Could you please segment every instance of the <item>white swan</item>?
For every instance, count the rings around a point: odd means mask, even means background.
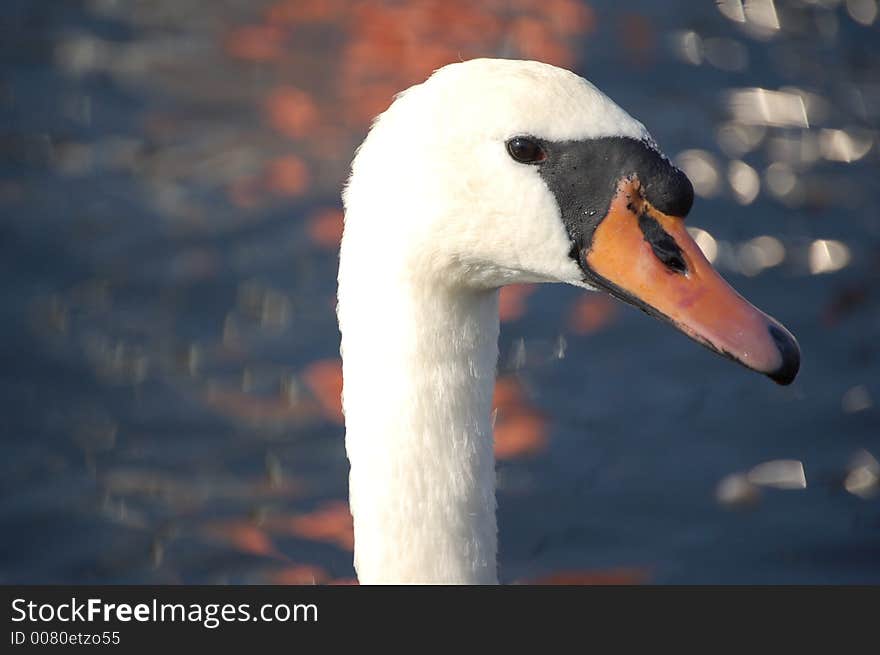
[[[559,282],[606,291],[668,321],[703,344],[787,385],[795,376],[799,364],[798,344],[782,326],[747,303],[717,275],[685,230],[682,220],[694,198],[689,180],[662,155],[644,127],[593,86],[569,71],[537,62],[483,59],[448,65],[400,95],[377,120],[356,155],[344,197],[345,219],[338,279],[338,318],[342,336],[346,446],[350,464],[350,503],[355,529],[355,565],[360,583],[497,583],[495,475],[490,414],[497,356],[498,288],[511,283]]]

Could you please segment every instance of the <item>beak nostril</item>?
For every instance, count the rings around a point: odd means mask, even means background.
[[[658,221],[644,211],[638,214],[639,225],[645,240],[650,244],[655,255],[667,268],[676,273],[683,275],[688,274],[688,267],[681,249],[672,236],[665,231]]]

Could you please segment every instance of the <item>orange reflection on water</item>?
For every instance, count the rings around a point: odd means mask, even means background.
[[[388,105],[392,93],[423,80],[430,72],[446,64],[481,56],[497,56],[501,53],[524,58],[537,59],[563,66],[571,66],[574,60],[574,37],[589,30],[593,23],[592,14],[586,6],[575,0],[520,0],[513,9],[509,3],[497,0],[475,4],[466,0],[420,0],[408,2],[358,2],[352,10],[349,26],[350,39],[344,47],[340,80],[352,124],[363,124]]]
[[[299,138],[304,137],[320,122],[319,110],[312,96],[303,90],[290,86],[282,86],[271,92],[265,102],[265,110],[270,123],[275,129],[283,134],[292,138]]]
[[[591,9],[579,0],[520,0],[515,3],[499,0],[474,3],[467,0],[350,1],[338,0],[284,0],[273,4],[265,11],[262,23],[235,28],[226,36],[225,51],[236,59],[282,67],[307,85],[316,82],[308,77],[324,75],[335,84],[328,98],[317,99],[299,89],[284,87],[273,92],[265,102],[271,125],[289,137],[309,139],[309,131],[322,116],[326,125],[343,123],[358,130],[389,105],[394,94],[418,82],[442,65],[481,56],[501,56],[537,59],[569,68],[575,63],[578,38],[594,29],[595,18]],[[317,63],[313,53],[315,29],[321,29],[325,42],[340,42],[338,56]],[[312,69],[320,65],[321,73]]]
[[[617,301],[605,294],[589,293],[577,299],[572,309],[569,318],[569,329],[576,334],[583,335],[592,334],[608,326],[616,317],[618,310]]]
[[[341,359],[323,360],[312,363],[302,372],[302,378],[320,405],[326,418],[339,423],[344,423],[341,400],[343,382]]]
[[[257,62],[264,62],[278,59],[284,55],[284,32],[276,26],[268,25],[246,25],[234,29],[228,36],[225,42],[225,49],[231,55],[240,59]]]
[[[650,571],[644,568],[634,567],[622,567],[607,570],[559,571],[528,580],[525,584],[536,585],[634,585],[646,584],[650,579]]]
[[[304,161],[295,155],[288,155],[271,160],[267,166],[266,185],[268,190],[280,196],[298,196],[303,194],[308,188],[310,181],[309,169]]]
[[[546,419],[528,400],[525,391],[517,378],[513,376],[501,376],[496,383],[493,403],[496,413],[494,432],[494,449],[497,459],[508,459],[532,455],[544,449],[548,441],[548,428]]]
[[[544,449],[548,441],[546,420],[536,412],[530,411],[521,411],[503,418],[499,417],[495,427],[495,444],[494,449],[497,459],[510,459],[534,454]]]
[[[514,321],[522,317],[526,311],[526,299],[535,291],[535,286],[530,284],[517,284],[515,285],[509,285],[501,288],[499,296],[499,317],[502,322]]]
[[[317,415],[317,408],[312,404],[305,402],[293,402],[287,397],[282,395],[272,396],[260,396],[232,389],[211,388],[204,395],[204,400],[207,405],[225,415],[254,424],[271,423],[298,423]]]
[[[338,248],[342,237],[343,229],[343,215],[341,210],[336,208],[328,208],[319,210],[312,214],[307,219],[307,230],[310,238],[315,245],[325,248],[334,249]]]
[[[326,571],[318,566],[306,564],[294,564],[280,569],[269,574],[267,577],[269,584],[284,585],[306,585],[323,584],[329,581],[330,577]]]
[[[348,504],[344,501],[327,501],[312,512],[293,516],[277,517],[269,518],[266,522],[267,526],[273,533],[291,535],[303,539],[334,544],[344,550],[353,551],[354,542],[353,529],[353,523]]]
[[[646,66],[654,62],[653,56],[657,39],[655,27],[648,18],[640,14],[631,12],[623,14],[618,21],[617,28],[618,37],[624,49],[631,64],[641,66]]]
[[[266,19],[269,23],[277,25],[293,25],[326,22],[337,20],[342,13],[351,7],[351,0],[282,0],[270,6],[265,13]]]
[[[233,204],[240,209],[248,210],[257,208],[263,205],[265,201],[265,194],[262,182],[257,176],[241,176],[230,182],[226,190],[228,197]]]
[[[241,552],[253,555],[286,559],[286,557],[276,547],[267,532],[250,520],[236,519],[232,520],[212,523],[202,527],[201,533],[208,538],[221,542]]]

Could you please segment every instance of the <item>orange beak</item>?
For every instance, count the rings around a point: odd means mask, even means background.
[[[683,218],[663,214],[643,198],[638,177],[630,176],[620,180],[608,212],[593,233],[591,242],[580,255],[592,283],[658,317],[668,321],[693,339],[719,353],[769,377],[780,384],[787,385],[793,381],[799,369],[800,355],[797,341],[779,322],[760,311],[739,295],[714,269],[686,230]]]

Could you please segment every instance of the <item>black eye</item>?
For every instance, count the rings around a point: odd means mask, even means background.
[[[521,163],[531,164],[540,163],[546,159],[546,153],[539,143],[533,139],[526,137],[514,137],[507,142],[507,148],[508,152],[513,159]]]

